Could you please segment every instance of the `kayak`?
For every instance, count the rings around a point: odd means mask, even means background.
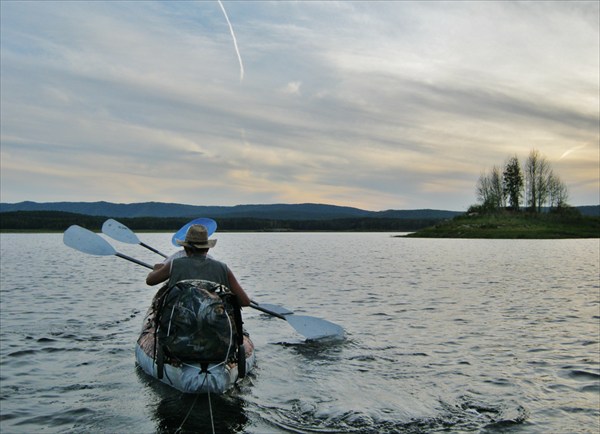
[[[144,319],[142,330],[136,344],[135,351],[136,362],[146,374],[182,392],[198,394],[208,393],[215,394],[223,394],[233,387],[237,382],[253,369],[255,362],[254,346],[250,336],[239,327],[234,341],[234,331],[230,330],[226,337],[230,342],[225,344],[224,356],[220,353],[218,359],[198,361],[200,357],[180,359],[171,355],[167,350],[181,348],[183,342],[189,349],[190,343],[184,338],[178,337],[170,348],[167,343],[174,341],[160,332],[161,328],[170,330],[176,328],[176,323],[165,325],[157,314],[158,301],[167,289],[163,287],[156,295]],[[186,306],[186,315],[193,311],[195,316],[205,316],[214,322],[214,316],[208,314],[210,297],[219,300],[212,292],[196,306]],[[207,281],[184,281],[175,287],[188,286],[194,291],[206,286]],[[188,340],[197,348],[206,341],[206,337],[199,338],[191,336]],[[196,323],[194,317],[192,323],[203,329],[205,335],[209,334],[207,319],[202,323]],[[176,305],[186,304],[187,299],[178,299]],[[165,355],[162,354],[163,348],[167,348]],[[231,320],[226,318],[231,329]],[[169,311],[172,318],[174,312]],[[158,331],[155,324],[159,324]],[[218,312],[222,314],[222,309]]]
[[[229,363],[209,364],[207,368],[208,375],[203,371],[203,367],[197,363],[186,363],[178,366],[165,363],[163,377],[160,381],[184,393],[200,393],[223,394],[233,387],[239,378],[238,363]],[[136,360],[138,364],[146,374],[158,379],[157,366],[152,355],[152,350],[147,350],[153,347],[153,342],[148,346],[138,342],[135,350]],[[250,372],[253,368],[255,363],[255,356],[252,342],[249,337],[244,337],[244,344],[246,355],[246,373]]]

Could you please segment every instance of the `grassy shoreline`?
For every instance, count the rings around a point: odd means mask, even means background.
[[[517,213],[504,211],[494,213],[484,214],[463,215],[401,237],[430,238],[472,238],[495,239],[566,239],[589,238],[600,238],[600,218],[584,216],[572,213],[564,214],[535,214],[521,212]]]

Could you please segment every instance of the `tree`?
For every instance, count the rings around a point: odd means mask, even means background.
[[[526,160],[525,167],[526,201],[528,207],[535,212],[540,212],[542,207],[547,200],[549,192],[548,185],[548,180],[551,173],[551,168],[545,157],[541,156],[538,150],[533,149]]]
[[[525,204],[530,211],[540,212],[545,205],[553,209],[559,209],[568,207],[567,201],[568,195],[567,187],[553,172],[549,162],[537,150],[532,149],[522,169],[517,156],[510,157],[505,164],[503,173],[495,165],[490,172],[481,174],[476,187],[476,191],[480,209],[486,211],[492,211],[506,207],[507,200],[511,209],[518,211],[525,192]]]
[[[557,209],[561,209],[567,207],[568,191],[567,186],[562,182],[558,176],[551,172],[548,181],[549,205],[552,208]]]
[[[495,166],[491,170],[491,182],[494,204],[496,208],[504,208],[506,205],[506,195],[503,188],[503,179],[501,169]]]
[[[503,188],[505,196],[508,198],[508,202],[511,209],[518,211],[520,206],[520,199],[522,198],[522,194],[524,182],[520,164],[517,157],[513,155],[507,162],[503,174]]]
[[[495,210],[504,207],[506,202],[506,198],[503,187],[502,181],[502,177],[499,167],[494,166],[489,174],[481,173],[476,189],[478,198],[485,210]]]

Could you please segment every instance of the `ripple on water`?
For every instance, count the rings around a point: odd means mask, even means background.
[[[407,433],[420,434],[440,432],[468,432],[480,430],[499,430],[526,423],[530,413],[520,404],[510,408],[503,404],[494,405],[482,403],[467,397],[463,397],[455,404],[440,403],[440,411],[437,415],[417,417],[401,410],[383,405],[377,411],[371,410],[350,409],[324,403],[305,402],[299,399],[280,406],[261,406],[259,412],[265,424],[286,431],[298,433]]]
[[[54,412],[50,414],[45,414],[28,417],[24,417],[18,422],[13,425],[24,428],[31,427],[32,432],[38,432],[40,427],[57,427],[66,426],[71,427],[78,424],[79,422],[87,419],[95,415],[96,413],[93,409],[86,407],[77,408]]]
[[[598,381],[600,380],[600,376],[599,374],[595,372],[591,372],[583,370],[577,369],[573,369],[568,372],[568,376],[571,378],[582,381],[586,381],[593,380]]]

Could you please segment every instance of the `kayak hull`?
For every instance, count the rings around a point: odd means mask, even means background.
[[[223,394],[232,388],[239,378],[238,364],[232,362],[228,363],[209,364],[205,372],[198,363],[186,363],[176,366],[165,363],[163,370],[163,377],[159,381],[185,393],[204,394],[202,393]],[[138,342],[135,349],[136,361],[143,371],[147,374],[158,380],[158,370],[154,358],[145,351]],[[252,372],[255,362],[255,355],[252,342],[249,337],[245,337],[244,342],[244,346],[246,350],[246,373]]]

